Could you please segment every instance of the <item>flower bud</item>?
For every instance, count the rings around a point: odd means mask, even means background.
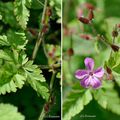
[[[107,75],[107,80],[114,80],[114,76],[113,76],[111,68],[110,69],[107,65],[106,67]]]
[[[67,51],[67,54],[70,56],[72,56],[74,53],[73,49],[71,48],[70,47]]]
[[[115,37],[119,36],[118,35],[118,31],[117,30],[113,30],[112,32],[112,36]]]
[[[51,58],[55,57],[54,56],[54,53],[52,52],[48,52],[48,56]]]
[[[78,18],[80,22],[81,22],[85,24],[89,24],[90,23],[89,19],[85,18],[81,16],[81,17]]]
[[[91,20],[94,18],[93,10],[90,10],[88,15],[88,19]]]
[[[112,44],[111,43],[111,47],[114,52],[118,52],[119,50],[119,46]]]
[[[111,74],[112,72],[112,70],[108,67],[106,67],[106,70],[108,74]]]

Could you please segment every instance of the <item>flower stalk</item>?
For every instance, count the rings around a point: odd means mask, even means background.
[[[44,26],[44,22],[46,13],[47,5],[48,0],[45,0],[43,11],[41,22],[43,25],[41,28],[41,29],[38,35],[38,38],[35,45],[32,56],[32,60],[34,60],[36,57],[38,50],[43,38],[44,34],[43,30]]]
[[[51,105],[51,99],[53,96],[52,95],[52,91],[54,83],[56,72],[54,69],[52,75],[50,82],[50,95],[49,99],[44,105],[41,113],[38,120],[44,120],[45,116],[49,111],[50,107],[53,103]]]

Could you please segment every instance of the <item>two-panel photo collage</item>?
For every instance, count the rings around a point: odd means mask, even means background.
[[[120,120],[120,0],[0,0],[0,120]]]

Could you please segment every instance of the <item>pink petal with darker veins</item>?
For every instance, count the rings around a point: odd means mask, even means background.
[[[86,70],[77,70],[75,73],[75,77],[78,79],[82,79],[86,76],[88,75],[88,71]]]
[[[99,78],[103,77],[104,73],[104,69],[101,67],[100,67],[94,71],[94,76]]]
[[[88,70],[93,70],[94,66],[94,60],[91,58],[86,58],[84,62],[86,67],[87,67]]]
[[[101,82],[98,78],[94,77],[91,79],[90,85],[95,89],[99,88],[101,86]]]
[[[88,76],[87,76],[80,81],[81,86],[85,87],[83,88],[88,88],[90,85],[91,78]]]

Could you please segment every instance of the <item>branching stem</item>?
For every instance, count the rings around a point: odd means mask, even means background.
[[[40,32],[39,32],[37,41],[36,42],[33,52],[32,56],[32,60],[34,60],[36,57],[38,50],[43,38],[44,34],[42,30],[43,26],[41,26]],[[43,11],[41,22],[42,25],[44,20],[45,19],[45,15],[47,6],[47,1],[49,0],[45,0]]]
[[[47,114],[48,111],[45,111],[45,107],[47,103],[48,105],[48,110],[50,108],[49,104],[51,99],[52,91],[55,78],[56,73],[57,72],[53,70],[53,71],[50,83],[50,95],[49,99],[44,105],[41,113],[38,120],[43,120],[44,119],[46,114]]]

